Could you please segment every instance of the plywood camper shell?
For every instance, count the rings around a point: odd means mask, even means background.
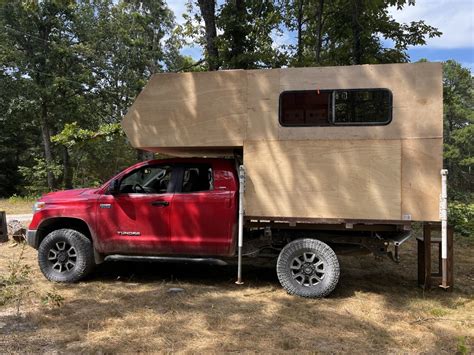
[[[229,155],[237,148],[242,148],[247,175],[245,202],[245,215],[263,218],[303,218],[327,220],[439,221],[440,170],[442,166],[442,69],[440,63],[416,63],[338,67],[294,68],[249,71],[237,70],[200,73],[155,74],[130,109],[121,123],[133,147],[177,155]],[[393,94],[392,120],[389,125],[369,126],[285,127],[279,124],[279,95],[284,91],[305,90],[360,89],[358,88],[388,88]]]

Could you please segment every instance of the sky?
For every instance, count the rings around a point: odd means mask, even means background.
[[[390,8],[389,12],[397,21],[407,23],[414,21],[424,20],[426,23],[439,29],[443,34],[438,38],[427,39],[427,45],[421,46],[411,47],[408,51],[411,61],[416,61],[422,58],[425,58],[431,61],[444,61],[449,59],[453,59],[459,62],[464,66],[470,68],[474,73],[474,0],[416,0],[416,6],[407,6],[401,11],[394,8]],[[185,4],[186,0],[168,0],[168,4],[175,14],[178,24],[183,22],[182,14],[186,11]],[[195,59],[199,59],[202,55],[201,49],[192,46],[181,49],[183,54],[192,56]],[[284,33],[283,37],[278,41],[294,41],[293,34],[289,33]],[[223,2],[218,0],[219,3]]]

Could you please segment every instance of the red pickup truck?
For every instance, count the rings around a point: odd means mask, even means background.
[[[180,259],[199,261],[205,260],[217,262],[223,258],[236,256],[237,247],[239,202],[239,180],[236,161],[230,159],[184,158],[141,162],[123,171],[99,188],[80,189],[55,192],[44,195],[34,206],[35,212],[27,234],[28,244],[37,249],[40,269],[48,280],[60,282],[75,282],[87,275],[95,265],[107,259],[119,258]],[[400,242],[408,233],[389,231],[385,226],[378,232],[354,228],[350,230],[338,230],[309,226],[291,229],[292,225],[248,220],[242,228],[245,239],[243,254],[249,257],[272,257],[277,259],[277,274],[282,285],[289,293],[309,297],[320,297],[328,295],[336,286],[339,276],[339,263],[333,248],[341,252],[368,251],[380,256],[387,254],[387,240]]]

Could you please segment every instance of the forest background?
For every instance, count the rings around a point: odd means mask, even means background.
[[[417,5],[414,0],[220,0],[189,0],[179,22],[166,1],[156,0],[23,0],[0,0],[0,197],[15,199],[33,199],[47,191],[99,185],[119,171],[137,161],[149,158],[150,154],[130,147],[119,123],[125,112],[152,74],[162,72],[206,71],[213,70],[394,63],[410,62],[409,49],[425,45],[430,38],[443,38],[442,32],[422,19],[405,23],[394,19],[392,10],[403,11]],[[474,181],[473,176],[474,122],[473,78],[470,69],[452,59],[444,62],[444,165],[449,171],[450,219],[459,234],[469,236],[474,235]],[[185,55],[183,49],[190,45],[200,49],[198,58]]]

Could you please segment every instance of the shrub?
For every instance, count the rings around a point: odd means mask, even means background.
[[[474,203],[465,203],[454,201],[449,203],[448,208],[448,222],[454,226],[455,231],[459,233],[464,236],[474,236]]]

